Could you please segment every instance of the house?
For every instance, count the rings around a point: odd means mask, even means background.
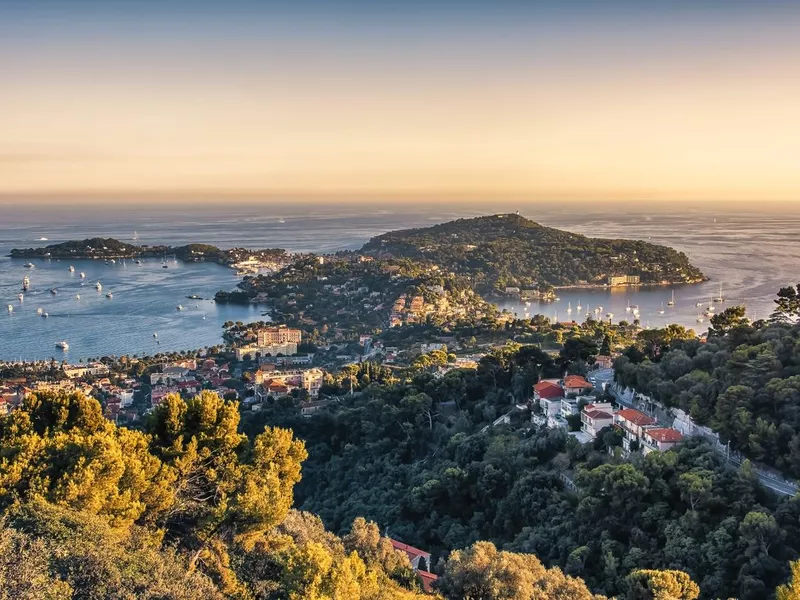
[[[331,402],[328,400],[320,400],[318,401],[313,401],[301,402],[300,407],[301,415],[306,418],[309,418],[322,409],[327,406]]]
[[[613,368],[613,357],[606,355],[599,355],[595,357],[595,364],[597,368],[602,369],[608,369]]]
[[[593,389],[592,384],[587,381],[584,377],[577,375],[567,375],[564,379],[562,388],[563,387],[564,394],[574,394],[579,395],[585,392],[585,391]]]
[[[640,440],[646,428],[656,424],[656,419],[645,414],[637,410],[627,408],[617,412],[614,416],[614,423],[619,427],[623,434],[623,448],[627,451],[631,451],[631,444]]]
[[[257,346],[268,346],[278,344],[292,343],[297,344],[301,343],[302,335],[301,330],[289,328],[285,326],[272,327],[261,330],[257,333]]]
[[[594,438],[596,438],[601,430],[614,424],[614,417],[612,413],[594,408],[587,407],[581,413],[582,430]]]
[[[672,448],[683,439],[683,435],[678,430],[671,428],[660,428],[657,427],[644,430],[642,438],[642,448],[645,455],[653,451],[666,451]]]
[[[543,398],[552,399],[561,398],[564,396],[563,389],[553,380],[543,380],[533,386],[534,396],[534,400],[538,401]]]
[[[426,571],[430,564],[431,554],[424,551],[390,538],[390,541],[393,547],[397,551],[404,552],[408,557],[412,565],[415,570],[422,570]],[[423,568],[421,569],[420,564],[424,561]]]
[[[580,412],[579,403],[580,402],[578,398],[561,398],[561,407],[560,412],[562,417],[565,419],[570,416],[578,414]]]

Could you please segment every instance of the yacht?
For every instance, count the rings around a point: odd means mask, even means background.
[[[106,298],[111,299],[113,298],[113,294],[110,292],[109,292],[106,294]]]
[[[30,269],[34,268],[34,264],[29,262],[24,264],[24,267]]]
[[[84,272],[82,272],[81,271],[80,276],[82,279],[86,278],[86,276]]]
[[[9,313],[13,312],[14,308],[10,303],[7,307],[7,309]]]
[[[714,311],[715,309],[714,302],[713,304],[713,299],[710,299],[708,305],[708,310],[710,311]]]
[[[181,311],[185,308],[180,304],[176,306],[176,309],[179,311]]]
[[[23,291],[27,291],[29,287],[30,283],[30,279],[27,275],[23,278],[22,287]]]
[[[673,289],[671,299],[667,303],[668,306],[674,306],[675,304],[674,290]]]
[[[530,301],[526,301],[525,304],[525,306],[529,307],[531,306],[531,302]]]
[[[115,264],[116,263],[115,259],[111,258],[109,262],[112,264]]]
[[[578,312],[582,310],[582,306],[579,300],[576,308]]]
[[[698,316],[696,320],[698,324],[699,323],[703,323],[704,321],[704,319],[702,315],[700,316]]]
[[[634,309],[632,309],[632,312],[633,316],[638,318],[640,313],[638,308]]]
[[[158,338],[158,336],[157,332],[154,332],[153,334],[153,338]]]
[[[52,295],[56,295],[58,292],[56,288],[52,288],[49,290]]]
[[[74,266],[70,265],[69,268],[69,272],[74,274],[75,270]]]
[[[102,289],[102,284],[98,281],[95,285],[96,290],[101,291]]]
[[[696,307],[701,307],[703,304],[703,302],[696,302]]]
[[[23,302],[24,300],[24,295],[25,294],[21,293],[17,295],[20,302]]]
[[[569,304],[568,302],[567,314],[571,314],[572,312],[571,301]]]
[[[665,313],[664,304],[662,303],[660,308],[658,312],[660,313],[658,314],[663,314]]]
[[[37,315],[41,315],[40,316],[43,314],[43,310],[41,307],[37,309]]]
[[[43,236],[39,238],[39,241],[49,241],[47,237]]]
[[[707,317],[713,317],[715,313],[710,309],[706,309],[708,310],[704,311],[704,315]]]
[[[82,299],[81,298],[80,294],[76,294],[76,299],[78,300]]]
[[[133,241],[138,241],[139,237],[138,238],[138,234],[135,230],[133,236]]]
[[[724,297],[722,293],[722,287],[720,284],[719,290],[719,294],[715,299],[714,297],[714,302],[721,303],[725,301]]]
[[[50,317],[48,312],[43,312],[42,314],[41,312],[41,317],[46,318]]]
[[[630,301],[628,301],[625,310],[627,312],[631,312],[632,308],[631,309]]]
[[[63,341],[56,342],[55,346],[60,349],[64,350],[68,350],[69,346],[67,342],[62,340]]]

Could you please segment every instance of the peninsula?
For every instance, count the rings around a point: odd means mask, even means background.
[[[492,295],[523,291],[546,293],[558,287],[596,287],[622,285],[666,285],[696,283],[706,279],[702,272],[690,263],[686,255],[669,247],[636,240],[593,238],[544,226],[516,214],[499,214],[469,219],[461,219],[425,228],[394,231],[373,238],[361,248],[360,253],[377,258],[400,258],[430,262],[443,270],[470,278],[479,294]]]
[[[276,270],[288,264],[294,259],[284,249],[262,249],[256,250],[244,248],[221,249],[213,245],[194,243],[180,246],[158,245],[134,245],[112,238],[90,238],[79,241],[69,241],[37,248],[19,249],[12,249],[9,255],[13,258],[117,259],[160,258],[167,256],[189,262],[207,261],[237,268],[247,271],[258,272],[257,266],[267,267]]]

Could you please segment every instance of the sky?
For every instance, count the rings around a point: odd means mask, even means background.
[[[719,0],[624,1],[620,0],[460,0],[348,1],[0,0],[0,196],[13,198],[98,197],[131,194],[157,201],[164,196],[365,199],[437,198],[444,200],[511,198],[567,201],[718,202],[800,201],[800,2]]]

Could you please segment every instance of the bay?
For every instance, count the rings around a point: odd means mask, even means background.
[[[34,260],[35,269],[24,269],[25,261],[8,259],[10,249],[99,236],[132,241],[135,231],[141,244],[205,242],[222,247],[279,247],[298,252],[327,252],[358,248],[371,237],[390,230],[426,226],[447,220],[521,209],[522,214],[542,224],[592,236],[640,239],[668,245],[686,253],[711,279],[701,284],[674,287],[675,307],[667,306],[672,288],[624,288],[559,291],[560,302],[530,305],[528,314],[540,313],[561,320],[578,319],[577,305],[614,314],[613,321],[634,318],[625,310],[628,303],[639,306],[641,323],[655,327],[675,322],[703,331],[709,324],[695,322],[701,309],[694,305],[718,295],[720,284],[726,300],[717,310],[739,303],[746,304],[750,317],[765,317],[771,312],[776,289],[800,281],[800,215],[792,213],[764,214],[745,212],[721,213],[704,209],[678,210],[613,209],[608,206],[547,204],[508,206],[500,204],[362,205],[353,206],[272,204],[266,205],[130,206],[111,202],[105,207],[62,205],[45,207],[10,204],[0,207],[0,307],[0,360],[64,358],[71,361],[106,355],[128,355],[197,348],[220,343],[222,322],[261,320],[262,308],[251,306],[219,306],[208,300],[190,300],[185,297],[194,294],[210,299],[218,289],[233,289],[238,281],[232,270],[215,264],[178,263],[162,269],[159,261],[107,265],[102,261],[74,261],[75,273],[70,275],[67,262]],[[526,306],[517,300],[503,300],[497,304],[524,316]],[[25,274],[31,277],[32,287],[21,304],[17,298]],[[54,348],[56,341],[67,340],[71,348],[65,354]],[[36,315],[39,306],[51,315],[47,320]],[[81,286],[79,271],[86,271],[86,285]],[[94,282],[102,281],[103,293],[95,291]],[[7,303],[15,309],[7,315]]]

